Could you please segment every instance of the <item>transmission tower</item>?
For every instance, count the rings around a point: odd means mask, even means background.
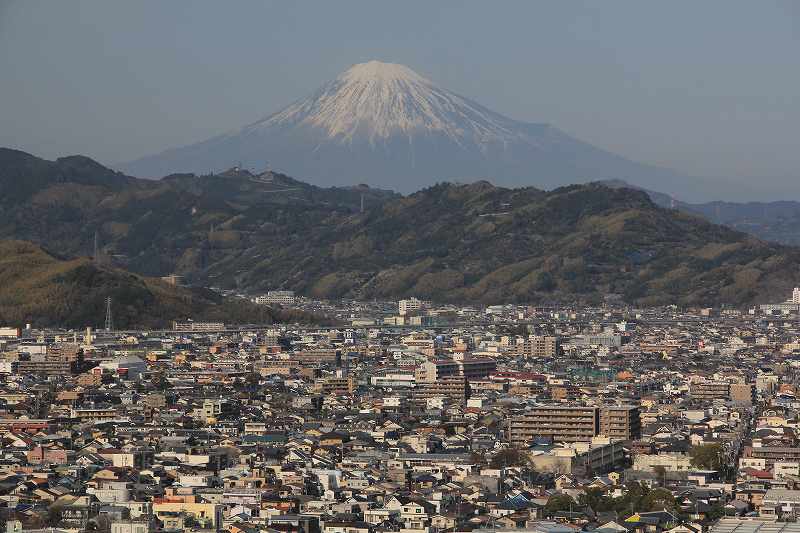
[[[111,297],[106,297],[106,306],[105,329],[107,331],[113,331],[113,321],[112,316],[111,301],[112,303]]]

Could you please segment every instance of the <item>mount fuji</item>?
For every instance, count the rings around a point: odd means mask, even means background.
[[[613,179],[670,193],[694,190],[698,182],[666,169],[637,163],[573,138],[549,124],[528,123],[511,119],[441,87],[403,65],[372,61],[352,66],[316,92],[259,121],[199,143],[169,150],[119,166],[121,170],[133,175],[154,178],[177,172],[210,173],[240,164],[247,168],[262,169],[268,165],[322,186],[363,183],[406,193],[443,181],[472,181],[485,178],[499,185],[550,188],[577,182]]]

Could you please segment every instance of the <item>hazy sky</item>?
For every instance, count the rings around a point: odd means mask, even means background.
[[[195,142],[266,116],[314,89],[354,63],[375,59],[406,64],[439,84],[516,119],[550,123],[583,140],[639,161],[667,166],[694,175],[735,179],[758,178],[765,191],[800,179],[800,3],[792,1],[683,0],[666,2],[620,1],[375,1],[114,1],[0,0],[0,146],[12,146],[49,158],[78,152],[108,163],[126,161],[171,147]]]

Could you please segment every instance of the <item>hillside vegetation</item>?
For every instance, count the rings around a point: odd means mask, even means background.
[[[685,212],[657,206],[644,191],[593,184],[564,187],[547,192],[532,188],[509,189],[482,182],[465,185],[443,183],[405,197],[366,187],[318,188],[277,173],[254,174],[237,168],[216,176],[173,175],[157,182],[121,176],[85,158],[65,158],[50,163],[21,152],[0,149],[0,187],[15,190],[13,202],[4,196],[0,219],[0,237],[33,241],[65,257],[89,255],[97,233],[102,261],[147,276],[182,274],[191,284],[259,292],[280,287],[315,297],[394,298],[411,295],[443,301],[523,302],[598,301],[611,295],[635,304],[744,305],[783,298],[800,282],[798,248],[767,243]],[[92,265],[75,265],[80,278],[108,275],[83,273]],[[157,292],[148,282],[139,281],[132,286]]]
[[[105,299],[111,296],[114,325],[118,328],[139,327],[169,327],[172,320],[190,317],[197,319],[226,321],[230,323],[249,322],[269,323],[277,319],[292,318],[266,307],[252,305],[243,301],[225,299],[209,291],[191,290],[173,286],[158,280],[129,273],[118,269],[98,266],[86,258],[59,260],[35,245],[21,241],[0,241],[0,323],[18,325],[30,323],[36,326],[53,326],[78,327],[103,325],[106,307]]]

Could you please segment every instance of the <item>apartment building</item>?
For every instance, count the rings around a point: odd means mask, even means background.
[[[415,371],[415,379],[418,384],[423,383],[433,383],[444,378],[460,375],[460,366],[456,361],[448,359],[439,359],[441,360],[428,361],[419,366]]]
[[[743,453],[744,458],[764,459],[766,468],[771,468],[777,462],[800,462],[800,448],[795,447],[773,446],[745,446]]]
[[[570,474],[584,476],[591,472],[605,472],[621,466],[625,460],[625,451],[622,443],[603,437],[594,437],[590,443],[582,442],[571,443],[560,447],[555,447],[545,452],[534,454],[531,458],[532,466],[539,472],[546,472],[558,474]]]
[[[254,303],[261,305],[279,304],[280,305],[293,305],[296,299],[294,291],[284,290],[274,290],[272,291],[268,291],[266,295],[259,296],[254,299]]]
[[[729,400],[737,404],[744,405],[752,405],[755,400],[756,392],[754,384],[742,383],[731,383],[729,390]]]
[[[690,388],[690,397],[693,399],[703,401],[711,401],[717,399],[721,399],[728,400],[730,393],[730,383],[726,381],[713,381],[709,380],[691,383]]]
[[[490,358],[466,358],[460,361],[457,361],[460,375],[467,379],[479,379],[487,377],[496,370],[497,364],[495,360]]]
[[[220,322],[197,322],[189,320],[191,321],[181,322],[177,321],[173,322],[173,330],[177,332],[210,332],[221,331],[225,329],[225,324]]]
[[[458,376],[468,379],[480,379],[488,377],[497,367],[496,360],[489,358],[465,358],[460,360],[443,359],[432,361],[428,361],[416,368],[415,375],[415,379],[417,383],[432,383],[447,377]]]
[[[314,391],[325,395],[344,396],[352,394],[356,388],[356,383],[353,376],[336,376],[334,377],[329,377],[317,380],[314,386]]]
[[[423,303],[421,300],[412,297],[412,298],[401,300],[398,303],[398,312],[400,316],[404,316],[415,313],[419,312],[423,307]]]
[[[589,442],[599,433],[600,415],[600,409],[596,407],[580,406],[548,406],[535,406],[523,414],[512,418],[509,423],[509,439],[513,445],[524,447],[536,437],[552,438],[553,442]]]
[[[470,387],[468,382],[464,377],[458,376],[450,376],[436,380],[435,382],[418,384],[417,388],[415,389],[414,396],[418,398],[432,398],[443,397],[455,403],[465,404],[470,395]]]
[[[560,340],[554,336],[530,336],[524,340],[522,344],[517,346],[517,354],[527,358],[546,358],[555,357],[560,349]]]
[[[640,410],[638,406],[626,405],[618,405],[616,406],[604,406],[600,412],[600,434],[614,440],[635,440],[641,438],[641,429]]]

